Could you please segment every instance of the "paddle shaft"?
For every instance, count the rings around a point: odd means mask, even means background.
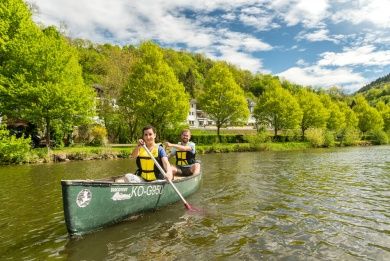
[[[157,166],[160,171],[172,186],[183,202],[187,209],[188,209],[192,208],[190,206],[184,198],[180,192],[174,184],[167,176],[167,175],[164,170],[160,165],[158,162],[146,146],[144,143],[143,145],[142,145],[145,150],[154,162],[156,166]]]

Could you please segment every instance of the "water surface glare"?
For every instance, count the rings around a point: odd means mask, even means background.
[[[181,201],[159,210],[138,215],[118,224],[81,237],[68,238],[63,216],[60,179],[97,178],[125,173],[136,168],[133,160],[88,161],[51,164],[0,167],[0,260],[45,260],[49,259],[70,260],[259,260],[390,260],[390,146],[375,146],[354,148],[320,149],[297,152],[272,152],[209,154],[201,156],[204,177],[200,190],[186,200],[193,206],[199,208],[200,212],[187,212]]]

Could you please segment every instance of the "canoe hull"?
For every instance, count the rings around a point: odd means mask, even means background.
[[[144,183],[117,183],[110,181],[61,180],[65,220],[69,234],[74,235],[81,235],[123,220],[132,215],[145,211],[155,209],[180,200],[180,198],[169,183],[165,181],[161,181]],[[185,197],[195,192],[199,187],[202,175],[198,175],[181,179],[174,182],[175,185],[182,194]]]

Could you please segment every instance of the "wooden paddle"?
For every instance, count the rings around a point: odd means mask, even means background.
[[[160,171],[172,186],[183,202],[187,210],[194,211],[196,211],[197,210],[189,205],[189,204],[184,198],[180,192],[171,180],[168,178],[166,173],[152,154],[146,146],[144,143],[142,146],[148,154],[153,160],[156,166],[157,166]]]

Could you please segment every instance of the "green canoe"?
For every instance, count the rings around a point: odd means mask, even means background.
[[[61,180],[64,212],[67,229],[70,235],[81,235],[123,220],[134,214],[149,210],[155,209],[180,200],[173,188],[167,181],[161,180],[152,182],[130,183],[122,183],[118,182],[118,176],[101,180]],[[177,188],[182,194],[185,197],[195,192],[199,187],[202,177],[202,173],[186,177],[175,178],[173,182]]]

